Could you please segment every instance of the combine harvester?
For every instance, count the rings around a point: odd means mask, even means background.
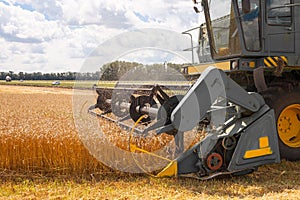
[[[109,88],[97,88],[98,98],[97,103],[89,108],[90,113],[117,124],[123,129],[133,132],[137,135],[143,136],[153,130],[157,135],[162,134],[174,135],[175,140],[177,157],[167,166],[157,174],[158,177],[169,176],[192,176],[201,179],[207,179],[222,175],[241,175],[253,172],[260,166],[273,163],[279,163],[281,159],[285,159],[294,161],[300,159],[300,16],[300,0],[227,0],[223,1],[213,0],[203,0],[199,3],[194,0],[195,6],[202,7],[204,12],[206,23],[200,26],[199,43],[199,48],[208,47],[203,44],[204,40],[209,43],[211,58],[217,63],[215,67],[210,67],[206,64],[187,66],[183,70],[186,74],[194,77],[199,76],[192,86],[187,85],[175,86],[148,85],[127,87],[119,84],[114,90],[114,96]],[[205,130],[207,134],[204,138],[188,149],[184,151],[184,134],[200,125],[210,124]],[[126,101],[121,97],[115,98],[125,90],[130,94],[130,100]],[[187,91],[184,95],[180,94],[171,96],[165,88],[177,91]],[[131,150],[136,152],[144,150],[132,145]],[[224,120],[211,118],[214,116],[223,116]],[[204,56],[198,51],[200,57]],[[200,11],[195,7],[195,11]],[[101,113],[97,112],[99,108]]]

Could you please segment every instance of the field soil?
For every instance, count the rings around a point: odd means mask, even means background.
[[[73,90],[71,89],[67,89],[55,87],[39,87],[21,86],[17,86],[1,85],[0,88],[0,93],[3,94],[42,94],[60,94],[71,95],[73,94]]]
[[[8,86],[0,85],[0,191],[0,199],[300,199],[300,162],[291,162],[283,161],[279,164],[268,165],[261,167],[254,173],[239,177],[228,177],[204,181],[187,178],[155,178],[142,174],[129,174],[115,171],[103,165],[90,155],[79,139],[73,118],[72,109],[72,89],[68,89],[45,87]]]

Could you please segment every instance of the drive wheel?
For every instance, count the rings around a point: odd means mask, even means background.
[[[275,113],[279,142],[279,146],[281,158],[292,161],[300,160],[300,88],[290,83],[282,82],[284,83],[276,83],[270,86],[266,91],[262,92],[266,102],[270,107],[274,109]]]

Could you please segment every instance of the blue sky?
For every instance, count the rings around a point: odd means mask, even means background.
[[[7,0],[0,0],[0,71],[6,71],[11,70],[17,72],[21,71],[28,72],[32,72],[36,71],[47,72],[79,71],[87,56],[95,49],[104,42],[129,31],[147,28],[171,30],[180,33],[186,30],[199,25],[203,20],[203,14],[198,15],[194,13],[192,0],[166,0],[162,1],[158,0],[127,0],[117,1],[95,0],[25,0],[21,1]],[[171,56],[167,56],[169,61],[173,61]],[[153,56],[149,60],[153,61]],[[135,58],[134,60],[144,60]],[[183,46],[183,49],[189,46]]]

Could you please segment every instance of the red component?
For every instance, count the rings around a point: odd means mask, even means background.
[[[220,169],[223,163],[223,159],[221,155],[217,153],[214,153],[210,154],[207,158],[207,165],[210,170],[216,171],[216,170]]]

